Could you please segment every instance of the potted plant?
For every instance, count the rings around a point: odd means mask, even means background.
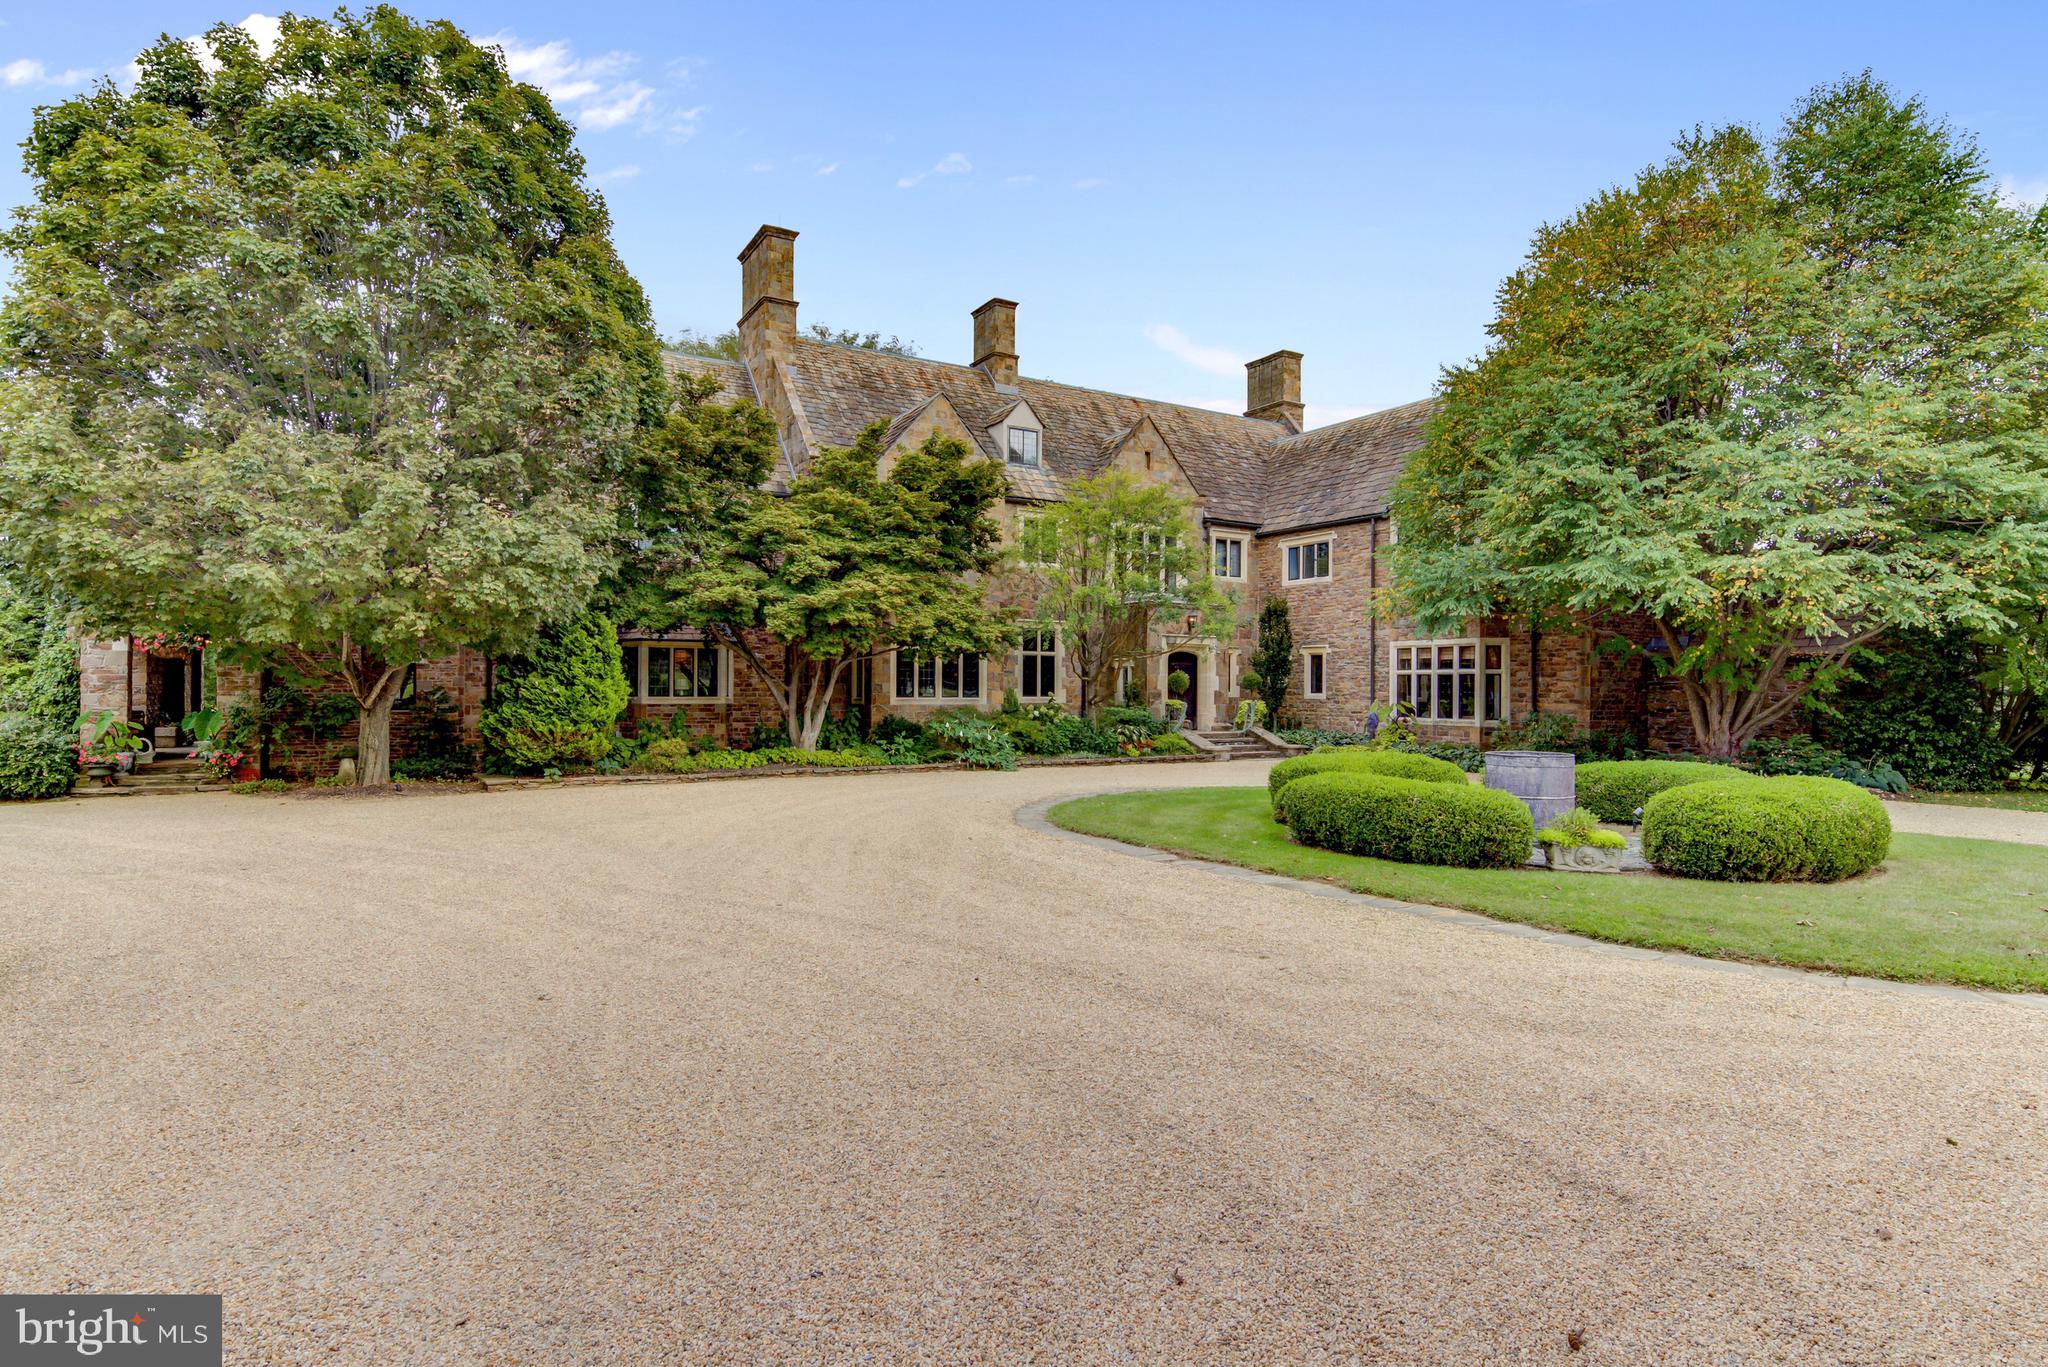
[[[79,724],[83,733],[79,746],[79,765],[89,778],[97,778],[106,786],[113,786],[119,773],[131,772],[135,766],[138,749],[147,744],[136,724],[109,711],[103,711],[89,717],[81,715]]]
[[[1168,700],[1165,706],[1167,722],[1175,727],[1181,726],[1186,716],[1187,710],[1186,696],[1192,681],[1185,671],[1173,670],[1167,677]]]
[[[1544,851],[1547,866],[1552,869],[1603,873],[1620,871],[1627,841],[1621,834],[1602,828],[1596,815],[1582,808],[1573,808],[1539,831],[1536,838]]]

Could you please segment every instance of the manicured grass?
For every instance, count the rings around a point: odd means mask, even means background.
[[[1716,883],[1646,875],[1556,874],[1541,870],[1468,870],[1406,865],[1297,846],[1274,820],[1264,788],[1211,788],[1079,798],[1051,809],[1051,821],[1066,829],[1293,876],[1330,881],[1362,893],[1452,907],[1626,944],[1877,977],[2048,992],[2048,850],[1998,842],[1898,834],[1883,868],[1861,878],[1833,885]]]
[[[2048,792],[2038,791],[2002,791],[1962,793],[1916,793],[1915,800],[1936,804],[2048,813]]]

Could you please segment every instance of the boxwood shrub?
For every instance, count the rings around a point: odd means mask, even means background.
[[[1269,771],[1269,796],[1276,799],[1283,788],[1293,781],[1308,775],[1335,771],[1367,773],[1427,782],[1467,785],[1466,773],[1455,763],[1422,755],[1349,747],[1329,747],[1281,761]]]
[[[30,800],[57,797],[69,791],[78,773],[77,733],[75,729],[28,714],[0,714],[0,800]]]
[[[1528,808],[1509,793],[1469,785],[1461,775],[1457,784],[1396,777],[1355,770],[1336,770],[1306,775],[1286,784],[1276,799],[1278,813],[1301,843],[1341,852],[1413,863],[1480,868],[1512,868],[1530,859],[1535,831]]]
[[[1591,811],[1603,821],[1634,823],[1636,809],[1645,805],[1650,797],[1673,787],[1717,780],[1746,781],[1750,776],[1729,766],[1697,761],[1665,760],[1634,760],[1585,762],[1576,766],[1576,805]]]
[[[1678,876],[1726,881],[1836,881],[1866,872],[1887,857],[1892,830],[1887,814],[1878,798],[1849,782],[1822,777],[1777,777],[1727,784],[1691,784],[1660,792],[1646,803],[1643,828],[1645,857],[1658,869]]]

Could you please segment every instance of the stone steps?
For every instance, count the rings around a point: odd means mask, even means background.
[[[1200,737],[1220,752],[1220,759],[1251,759],[1280,758],[1284,753],[1256,735],[1231,729],[1199,732]]]

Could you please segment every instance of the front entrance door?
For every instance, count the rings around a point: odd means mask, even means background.
[[[1173,675],[1177,672],[1185,675],[1188,682],[1184,690],[1176,692],[1169,687],[1168,694],[1170,699],[1186,703],[1186,715],[1191,728],[1199,730],[1204,720],[1199,713],[1199,659],[1193,652],[1175,651],[1167,657],[1167,675],[1170,686]]]

